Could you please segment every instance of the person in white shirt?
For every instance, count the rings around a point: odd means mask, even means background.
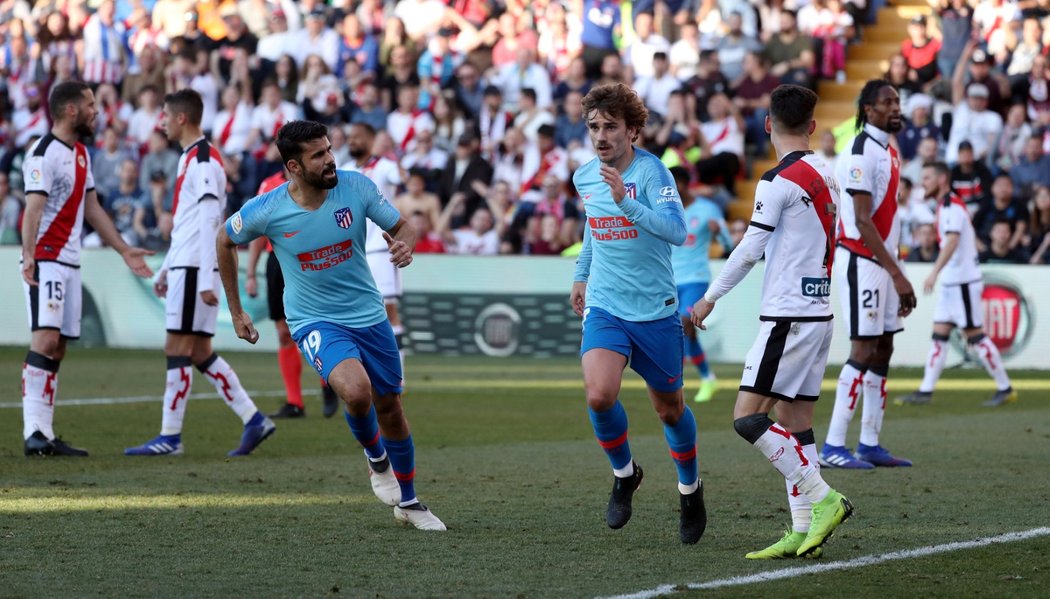
[[[650,77],[654,75],[653,61],[655,53],[660,52],[666,55],[670,50],[670,44],[666,38],[653,32],[653,15],[644,11],[635,17],[635,39],[625,51],[625,63],[632,68],[635,78],[644,77]]]
[[[489,208],[484,204],[476,208],[469,221],[469,226],[452,230],[450,224],[452,213],[462,210],[462,205],[466,199],[466,194],[455,194],[442,213],[437,225],[436,230],[442,237],[446,245],[447,252],[451,254],[472,255],[497,255],[499,251],[500,240],[494,224],[494,218]]]
[[[669,63],[667,54],[663,52],[656,52],[652,58],[653,75],[638,77],[635,82],[635,89],[649,110],[663,116],[667,114],[669,100],[671,93],[682,88],[682,82],[671,74],[669,70]]]
[[[1000,115],[988,109],[989,89],[982,83],[971,83],[966,90],[966,98],[955,106],[952,111],[952,123],[945,156],[946,161],[950,164],[958,163],[958,146],[963,141],[968,141],[972,144],[975,158],[979,161],[985,160],[991,152],[1003,128],[1003,121]]]
[[[249,149],[259,144],[267,145],[270,140],[274,139],[279,128],[286,123],[299,118],[300,112],[297,106],[289,102],[281,100],[280,89],[274,81],[268,80],[263,86],[261,93],[261,103],[252,111],[251,130],[248,145]]]
[[[934,389],[947,360],[949,336],[954,328],[960,328],[969,346],[995,382],[997,390],[993,397],[983,404],[987,407],[995,407],[1016,401],[1017,393],[1012,387],[1000,354],[994,342],[986,336],[983,325],[984,312],[982,303],[983,279],[979,266],[975,231],[965,204],[951,189],[950,170],[945,163],[932,163],[923,168],[923,187],[927,196],[937,201],[937,232],[940,245],[940,252],[931,272],[924,284],[924,292],[931,295],[940,275],[941,283],[934,315],[932,342],[925,368],[924,376],[918,391],[896,400],[897,404],[923,405],[931,402]]]
[[[253,107],[248,103],[242,100],[242,92],[239,86],[231,85],[224,88],[222,95],[222,109],[216,114],[212,131],[212,142],[226,156],[238,156],[248,150],[252,129],[252,113]]]
[[[708,101],[708,110],[709,120],[701,124],[703,156],[697,163],[697,170],[700,181],[708,184],[721,183],[731,195],[735,195],[735,180],[741,166],[744,153],[744,129],[739,110],[735,107],[725,94],[719,93],[712,96]]]
[[[160,125],[163,114],[160,104],[159,90],[151,85],[146,85],[139,91],[139,107],[133,113],[129,122],[127,134],[134,144],[143,147],[147,145],[152,134]]]
[[[416,138],[422,130],[433,132],[435,128],[434,120],[430,114],[417,108],[420,90],[417,84],[406,84],[399,87],[397,100],[398,108],[387,116],[387,131],[396,146],[395,150],[399,156],[414,150],[416,143]]]
[[[275,63],[283,55],[292,52],[298,40],[295,33],[290,32],[286,13],[280,9],[275,9],[271,15],[269,21],[270,34],[260,37],[256,53],[261,60]]]
[[[521,46],[516,51],[516,60],[512,63],[503,66],[492,79],[492,84],[498,86],[502,92],[504,109],[513,112],[518,112],[521,91],[526,88],[533,89],[536,94],[536,105],[543,110],[552,105],[552,88],[549,72],[534,61],[533,52],[529,47]]]
[[[330,71],[335,71],[339,60],[340,44],[339,35],[325,23],[326,14],[323,6],[315,6],[306,17],[305,27],[294,35],[294,45],[292,49],[298,66],[303,67],[308,56],[312,54],[319,54],[328,66]]]

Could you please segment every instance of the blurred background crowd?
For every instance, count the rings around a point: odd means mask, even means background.
[[[634,86],[652,113],[639,145],[690,174],[692,191],[725,207],[736,199],[736,181],[748,177],[754,160],[770,157],[763,127],[771,90],[784,81],[814,87],[845,81],[847,48],[864,41],[864,29],[886,0],[490,0],[255,0],[190,2],[185,0],[53,1],[1,0],[0,113],[0,243],[18,243],[22,206],[22,161],[26,147],[50,128],[46,99],[51,85],[78,78],[96,86],[100,114],[91,147],[97,193],[129,242],[163,250],[170,230],[172,190],[178,154],[158,128],[164,94],[190,86],[204,98],[203,128],[225,159],[230,212],[255,195],[261,181],[282,168],[269,142],[283,122],[303,117],[327,123],[338,164],[349,163],[354,123],[366,123],[378,132],[373,153],[399,162],[402,181],[396,201],[421,231],[420,252],[553,255],[574,251],[582,237],[582,206],[571,184],[571,172],[592,157],[580,100],[593,85],[621,81]],[[1050,0],[932,0],[927,17],[913,18],[885,74],[901,91],[906,127],[898,134],[905,180],[900,198],[907,259],[929,261],[936,257],[935,202],[923,198],[920,169],[926,161],[946,160],[952,168],[953,186],[971,208],[985,261],[1044,264],[1050,257],[1050,94],[1046,56],[1050,43]],[[831,157],[843,140],[827,129],[814,142]],[[730,221],[732,236],[743,236],[747,221]],[[100,243],[89,231],[86,246]]]

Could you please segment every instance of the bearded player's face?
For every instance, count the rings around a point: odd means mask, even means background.
[[[89,137],[95,134],[95,126],[98,113],[97,104],[93,92],[89,89],[83,92],[83,96],[76,106],[77,111],[74,120],[74,128],[77,134],[84,137]]]
[[[336,165],[331,145],[327,136],[302,143],[303,152],[300,159],[301,175],[304,183],[320,189],[333,189],[337,184]]]

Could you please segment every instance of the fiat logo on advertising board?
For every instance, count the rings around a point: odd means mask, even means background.
[[[1027,344],[1034,329],[1034,313],[1031,305],[1026,299],[1019,286],[1008,279],[995,275],[986,275],[982,298],[984,313],[984,328],[987,335],[995,344],[1004,358],[1021,351]]]

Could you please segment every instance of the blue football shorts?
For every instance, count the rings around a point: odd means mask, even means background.
[[[403,392],[403,378],[399,352],[390,323],[385,320],[375,325],[361,328],[352,328],[328,322],[315,322],[302,327],[292,336],[306,359],[326,382],[334,368],[346,359],[356,359],[361,362],[369,378],[372,388],[380,395]]]
[[[673,392],[683,387],[683,330],[679,314],[674,314],[655,321],[634,322],[621,319],[600,308],[590,307],[585,310],[581,351],[581,356],[591,349],[602,348],[617,352],[628,359],[631,368],[641,376],[652,389],[661,392]]]
[[[708,289],[710,283],[704,282],[694,282],[677,285],[677,289],[679,304],[679,314],[684,317],[691,314],[693,305],[702,298]]]

